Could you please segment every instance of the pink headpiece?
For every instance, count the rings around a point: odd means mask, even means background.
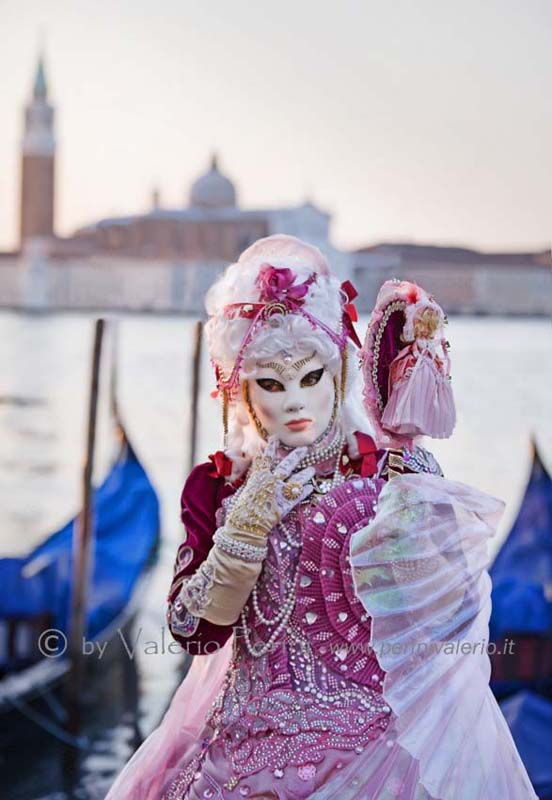
[[[360,348],[361,343],[352,324],[358,319],[352,299],[358,294],[349,280],[341,284],[343,299],[342,323],[339,332],[335,332],[327,325],[304,308],[305,299],[310,287],[317,279],[317,273],[313,272],[302,283],[296,284],[297,275],[291,269],[264,263],[261,267],[255,282],[259,289],[259,302],[240,302],[224,306],[223,313],[228,319],[241,318],[251,319],[251,323],[240,346],[234,365],[228,377],[223,375],[219,365],[214,363],[218,390],[225,390],[231,395],[235,395],[239,382],[239,375],[245,351],[259,329],[273,314],[299,314],[306,318],[313,327],[323,330],[337,346],[342,354],[349,336]]]
[[[413,436],[426,435],[436,438],[450,437],[456,421],[455,405],[450,382],[450,361],[443,329],[447,319],[434,297],[415,284],[407,281],[392,280],[384,283],[379,291],[361,352],[361,360],[364,377],[364,405],[374,426],[378,443],[394,446],[411,445]]]

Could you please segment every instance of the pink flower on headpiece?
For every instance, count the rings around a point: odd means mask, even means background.
[[[316,277],[313,275],[301,284],[293,285],[297,275],[290,268],[278,268],[266,263],[261,266],[256,282],[260,290],[260,295],[259,300],[262,302],[284,302],[287,300],[298,305],[302,305],[309,286]]]
[[[405,282],[407,287],[406,298],[409,303],[413,304],[417,302],[419,298],[419,288],[416,284],[412,284]]]

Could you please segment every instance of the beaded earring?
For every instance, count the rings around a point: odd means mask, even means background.
[[[340,401],[340,397],[338,384],[336,375],[333,377],[334,391],[334,399],[332,413],[329,425],[330,428],[334,423],[337,417],[338,410]]]
[[[228,445],[228,393],[226,389],[222,389],[222,411],[223,433],[223,449],[227,451]]]
[[[260,436],[266,441],[268,440],[268,433],[262,424],[257,415],[251,402],[249,394],[249,388],[248,381],[244,380],[242,387],[242,396],[251,417]]]
[[[345,399],[346,385],[347,377],[348,355],[347,347],[345,346],[343,351],[341,365],[341,384],[340,388],[341,392],[341,402],[344,403]]]

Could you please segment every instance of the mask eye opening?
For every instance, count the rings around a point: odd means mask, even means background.
[[[256,378],[256,383],[259,387],[268,392],[277,392],[286,390],[283,384],[275,379],[269,378]]]
[[[303,376],[300,382],[300,386],[303,388],[315,386],[321,379],[323,374],[325,370],[325,367],[322,367],[315,370],[309,372]]]

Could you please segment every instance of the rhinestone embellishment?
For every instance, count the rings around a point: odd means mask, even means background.
[[[298,767],[298,775],[301,779],[306,781],[311,779],[315,777],[316,771],[316,766],[311,763]]]

